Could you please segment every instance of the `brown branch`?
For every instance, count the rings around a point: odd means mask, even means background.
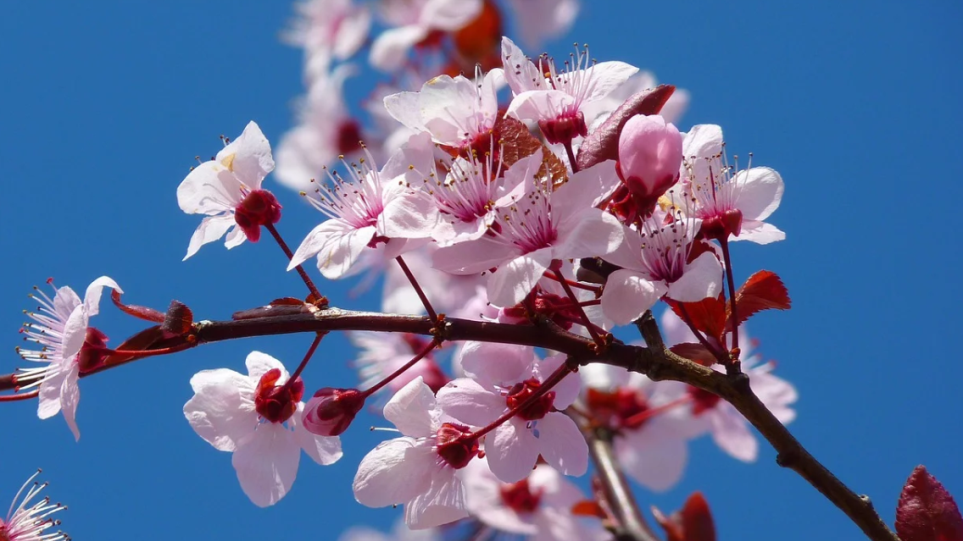
[[[193,340],[197,344],[258,336],[312,332],[362,330],[433,335],[433,329],[446,340],[467,340],[516,344],[546,348],[567,354],[579,363],[602,362],[647,375],[650,379],[679,381],[716,394],[732,404],[770,443],[778,453],[777,463],[795,471],[843,511],[873,541],[900,541],[877,514],[868,498],[857,495],[814,458],[771,413],[750,389],[748,377],[744,373],[728,376],[679,356],[664,348],[640,347],[614,342],[601,354],[595,354],[592,340],[567,332],[549,323],[532,326],[454,319],[445,319],[439,330],[437,322],[426,317],[347,311],[331,308],[314,312],[226,321],[203,321],[195,324],[192,332],[184,337],[185,341]],[[11,375],[0,375],[0,391],[14,389]]]

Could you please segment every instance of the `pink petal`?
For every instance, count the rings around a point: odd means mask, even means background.
[[[553,258],[554,248],[549,246],[516,258],[500,266],[496,272],[490,274],[487,283],[487,288],[489,300],[493,305],[501,307],[511,307],[522,301],[531,291],[550,265]]]
[[[253,385],[250,378],[228,369],[198,371],[191,379],[190,383],[195,394],[184,406],[183,411],[190,425],[200,437],[219,450],[230,452],[235,450],[239,441],[256,429],[258,422],[258,415],[254,409],[253,396]]]
[[[512,0],[511,5],[518,19],[516,23],[517,27],[523,29],[520,33],[527,47],[535,47],[540,46],[543,40],[556,37],[562,34],[571,27],[579,11],[580,4],[579,0]]]
[[[595,64],[587,69],[591,82],[591,86],[585,94],[584,101],[595,101],[605,97],[615,89],[623,84],[633,75],[639,71],[637,67],[618,61],[608,61]]]
[[[696,302],[708,297],[715,297],[720,293],[722,281],[722,267],[715,255],[707,252],[700,255],[697,259],[687,266],[682,276],[677,280],[669,285],[667,296],[681,302]]]
[[[460,363],[466,374],[485,384],[493,384],[510,385],[525,379],[531,372],[531,367],[535,360],[534,350],[530,347],[517,345],[482,342],[466,342],[460,352]]]
[[[294,426],[294,437],[296,442],[312,460],[321,465],[329,465],[338,461],[343,455],[339,437],[328,437],[316,435],[306,430],[301,422],[305,404],[299,402],[297,411],[288,421]]]
[[[779,207],[784,190],[784,183],[779,173],[769,167],[756,167],[740,172],[731,181],[740,188],[735,206],[742,212],[744,220],[757,221],[763,221]]]
[[[485,451],[490,469],[502,482],[509,483],[517,482],[529,475],[537,460],[539,453],[540,443],[526,426],[526,421],[513,418],[498,427],[486,437]]]
[[[750,384],[755,394],[780,422],[787,424],[795,419],[796,412],[789,406],[798,400],[798,394],[794,386],[788,382],[770,373],[754,371],[750,373]]]
[[[418,92],[402,92],[386,96],[383,101],[385,108],[391,117],[410,129],[419,132],[427,131],[422,116],[419,103],[420,97]],[[380,36],[376,42],[372,49],[372,55],[375,55],[374,48],[383,36]]]
[[[448,273],[462,275],[479,273],[499,266],[518,255],[518,251],[514,246],[495,240],[488,236],[483,236],[478,239],[440,248],[433,253],[432,258],[434,268]]]
[[[79,306],[73,310],[64,325],[62,340],[62,349],[61,354],[64,359],[70,361],[78,354],[86,338],[86,333],[88,322],[88,318],[83,306]]]
[[[784,240],[786,237],[785,233],[773,225],[765,222],[757,221],[744,220],[738,237],[730,235],[729,241],[749,241],[764,245],[773,242]]]
[[[390,238],[422,238],[429,237],[436,226],[439,219],[437,207],[431,199],[421,192],[397,194],[387,203],[379,219],[379,229],[382,234]]]
[[[372,66],[385,71],[393,71],[405,65],[404,60],[409,50],[427,35],[428,29],[419,25],[411,25],[386,30],[379,35],[372,44],[369,59]],[[389,113],[393,112],[389,108]]]
[[[571,418],[561,412],[550,412],[542,419],[536,422],[536,426],[532,428],[538,440],[538,449],[547,463],[565,475],[580,476],[587,472],[588,462],[588,448],[585,440],[578,427]]]
[[[717,125],[709,124],[694,125],[685,136],[683,142],[683,155],[686,159],[697,158],[712,158],[722,152],[723,134],[721,127]],[[705,160],[696,160],[695,163]]]
[[[555,407],[560,410],[565,409],[575,401],[581,389],[581,380],[577,373],[569,373],[555,386],[552,389],[556,394],[554,401]],[[535,364],[534,369],[536,376],[540,381],[544,381],[548,378],[565,363],[567,356],[563,354],[557,354],[548,357]]]
[[[479,13],[482,7],[482,0],[429,0],[423,6],[419,20],[421,24],[430,28],[448,31],[457,31],[473,20]]]
[[[237,224],[232,213],[223,215],[209,216],[204,218],[192,235],[188,245],[187,253],[183,259],[186,260],[198,252],[201,246],[219,239],[232,227]]]
[[[528,535],[536,534],[536,528],[531,522],[531,516],[527,514],[521,514],[506,506],[500,493],[502,482],[495,477],[484,460],[472,460],[460,473],[466,492],[466,502],[468,511],[479,520],[490,527],[507,532]],[[537,487],[532,483],[535,473],[529,479],[534,491],[542,486]],[[539,468],[534,471],[538,472]]]
[[[60,394],[61,410],[64,418],[68,426],[75,437],[75,441],[79,441],[80,435],[76,420],[76,415],[80,398],[79,383],[79,364],[74,362],[69,365],[62,383]]]
[[[513,93],[517,95],[525,91],[543,89],[546,85],[544,76],[537,67],[512,40],[503,36],[501,44],[502,58],[506,80]]]
[[[521,93],[514,97],[507,110],[506,115],[515,117],[523,121],[553,120],[570,111],[575,111],[577,104],[575,98],[560,90],[529,90]]]
[[[418,530],[432,528],[453,522],[467,517],[464,488],[453,469],[445,468],[441,471],[436,473],[431,479],[431,484],[428,490],[418,495],[405,505],[405,521],[411,529]]]
[[[506,399],[491,389],[485,388],[473,380],[466,378],[461,378],[450,382],[438,391],[437,396],[438,403],[446,415],[450,416],[463,423],[475,426],[484,426],[498,418],[498,416],[507,410]]]
[[[275,358],[267,354],[257,351],[253,351],[246,357],[245,364],[248,371],[249,381],[255,385],[261,378],[265,374],[270,370],[277,369],[282,373],[278,383],[283,384],[289,376],[289,374],[283,364]]]
[[[427,437],[433,435],[436,424],[434,420],[436,401],[434,394],[420,376],[407,384],[392,397],[384,407],[384,416],[398,428],[404,436],[419,437]]]
[[[72,313],[74,309],[83,302],[70,286],[63,286],[57,290],[53,300],[54,309],[59,317],[65,319]]]
[[[84,301],[86,313],[88,318],[95,316],[99,313],[99,305],[103,288],[108,287],[113,289],[120,293],[124,292],[114,280],[106,276],[102,276],[93,281],[87,288]]]
[[[405,437],[389,440],[381,443],[361,460],[353,484],[354,495],[357,501],[363,505],[376,508],[408,502],[429,489],[436,467],[437,455],[427,446],[416,446],[414,439]]]
[[[370,11],[364,6],[357,6],[356,9],[352,9],[339,24],[336,35],[333,40],[333,53],[337,59],[345,60],[354,54],[364,43],[367,39],[371,21]]]
[[[601,305],[605,315],[619,325],[625,325],[638,319],[662,297],[668,289],[661,281],[655,282],[648,279],[641,273],[630,270],[622,269],[614,272],[607,278],[601,301]]]
[[[605,255],[603,259],[613,264],[628,270],[641,271],[645,269],[642,257],[642,245],[640,233],[622,225],[623,235],[623,242],[613,251]]]
[[[232,464],[236,471],[238,479],[244,492],[253,503],[260,507],[267,507],[275,504],[288,493],[297,475],[301,451],[291,432],[279,424],[266,423],[258,426],[258,429],[239,441],[232,457]]]
[[[752,433],[746,420],[729,404],[720,402],[719,406],[713,411],[705,413],[709,416],[712,429],[712,438],[720,448],[734,458],[747,462],[751,462],[755,460],[758,454],[758,441]]]
[[[623,436],[616,440],[615,447],[618,459],[627,474],[645,487],[657,492],[663,492],[675,486],[681,478],[687,462],[688,448],[686,439],[671,427],[672,425],[657,417],[636,430],[625,430]]]
[[[288,267],[288,271],[317,254],[317,267],[326,278],[335,279],[342,277],[351,267],[374,236],[375,232],[375,226],[368,226],[357,229],[343,221],[331,219],[324,222],[311,231],[296,251]]]

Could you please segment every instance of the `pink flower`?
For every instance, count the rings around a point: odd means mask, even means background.
[[[461,149],[478,144],[484,149],[490,145],[491,132],[499,115],[498,108],[496,81],[502,77],[502,70],[494,69],[482,76],[478,72],[474,81],[461,75],[452,78],[446,75],[439,76],[427,81],[419,92],[402,92],[385,97],[384,104],[389,114],[402,124],[417,132],[429,132],[435,143]]]
[[[532,159],[514,166],[524,168],[523,178],[536,180],[527,183],[526,193],[497,218],[489,233],[474,240],[439,249],[434,256],[434,267],[455,274],[474,274],[498,267],[489,277],[487,285],[489,301],[496,306],[510,307],[523,300],[554,262],[574,258],[600,256],[613,252],[622,243],[622,229],[615,217],[594,207],[615,187],[614,164],[608,160],[572,175],[567,183],[554,190],[536,175],[541,159],[541,151],[537,151]]]
[[[265,507],[273,505],[287,494],[295,480],[302,450],[318,464],[330,465],[342,457],[340,438],[317,436],[306,430],[301,422],[305,404],[301,400],[304,384],[298,379],[285,387],[289,375],[279,360],[255,350],[246,358],[247,376],[228,369],[206,370],[197,373],[190,379],[195,395],[184,406],[185,417],[199,436],[218,450],[233,453],[232,462],[243,491],[256,506]]]
[[[569,142],[577,136],[587,136],[587,128],[582,107],[603,98],[638,71],[636,67],[618,61],[596,63],[590,59],[587,47],[582,50],[577,50],[571,61],[565,61],[565,70],[558,71],[553,58],[541,56],[534,63],[507,37],[502,38],[503,65],[505,77],[515,96],[510,105],[506,114],[522,120],[537,122],[549,142],[553,144]]]
[[[687,391],[692,404],[691,409],[693,417],[702,422],[702,432],[708,431],[717,445],[730,456],[745,462],[753,462],[758,454],[758,442],[745,418],[732,405],[715,395],[689,386]],[[798,394],[792,384],[772,374],[774,363],[759,364],[759,355],[750,355],[752,341],[742,324],[739,334],[743,371],[748,375],[752,390],[780,422],[787,424],[797,416],[791,406],[798,398]],[[677,315],[670,308],[662,315],[661,324],[667,345],[685,342],[695,342],[696,338]],[[721,365],[715,364],[713,368],[722,372]]]
[[[367,6],[354,4],[351,0],[303,0],[294,6],[300,16],[283,36],[287,42],[304,48],[309,59],[318,56],[340,60],[344,60],[352,56],[364,43],[368,35],[371,19]]]
[[[499,480],[482,461],[474,461],[460,473],[466,488],[468,511],[484,524],[498,531],[529,536],[546,541],[564,541],[576,539],[582,541],[609,539],[599,520],[581,522],[571,511],[573,506],[586,498],[578,488],[549,466],[540,464],[525,478],[515,483],[505,483]]]
[[[406,65],[405,58],[411,48],[429,36],[432,31],[454,31],[462,28],[479,14],[482,8],[482,0],[383,0],[380,4],[382,17],[391,27],[378,36],[372,44],[369,61],[373,66],[386,71],[395,71]]]
[[[623,84],[608,94],[605,98],[586,105],[583,109],[590,132],[601,123],[630,97],[643,90],[655,88],[658,84],[654,74],[647,71],[640,71],[632,76]],[[677,88],[662,108],[658,114],[668,123],[676,123],[688,107],[690,96],[688,91]]]
[[[695,236],[699,229],[699,220],[683,217],[681,212],[669,211],[675,214],[670,223],[663,225],[664,220],[657,215],[645,221],[640,231],[624,228],[624,242],[614,253],[604,256],[605,260],[621,267],[607,278],[602,297],[602,307],[606,315],[619,325],[624,325],[638,318],[664,296],[683,302],[693,302],[718,295],[722,286],[722,267],[714,253],[706,252],[689,262],[690,250]]]
[[[549,465],[567,475],[581,476],[587,471],[588,449],[580,430],[572,419],[559,411],[569,406],[579,394],[580,382],[576,374],[569,374],[540,399],[494,429],[485,439],[485,454],[492,472],[502,481],[510,483],[520,481],[530,473],[540,454]],[[565,355],[555,355],[536,363],[519,379],[500,385],[492,385],[465,378],[452,381],[438,392],[438,401],[449,415],[463,422],[478,426],[488,425],[508,411],[522,405],[556,369],[565,362]],[[496,365],[502,364],[502,358],[489,356],[487,364]],[[534,354],[531,348],[514,346],[532,359]]]
[[[404,333],[391,333],[367,331],[354,331],[348,333],[348,337],[354,346],[361,350],[352,364],[358,371],[362,381],[361,387],[370,388],[400,368],[428,346],[430,341],[421,336]],[[396,392],[419,376],[435,392],[449,380],[431,354],[430,354],[390,382],[386,388]]]
[[[695,203],[694,214],[703,220],[702,229],[704,236],[717,239],[748,240],[762,244],[785,239],[785,233],[765,221],[779,206],[784,189],[783,180],[777,172],[767,167],[752,167],[736,172],[725,156],[722,129],[716,125],[696,125],[686,134],[683,144],[684,163],[682,177],[686,192]]]
[[[618,163],[620,176],[636,200],[637,207],[643,212],[650,212],[655,206],[659,197],[675,184],[679,175],[678,171],[682,161],[682,138],[675,126],[657,115],[637,115],[628,120],[620,133],[618,149],[619,157]]]
[[[5,519],[0,519],[0,539],[7,541],[69,541],[70,537],[61,531],[44,533],[47,529],[58,526],[61,522],[48,517],[67,508],[59,503],[51,503],[48,496],[32,504],[29,503],[46,487],[47,483],[39,484],[33,481],[40,473],[39,469],[24,484],[14,498]],[[22,494],[24,498],[17,504]]]
[[[336,279],[345,275],[366,248],[386,243],[384,258],[394,258],[402,252],[407,239],[428,238],[436,226],[438,214],[427,195],[411,189],[404,178],[409,169],[403,161],[404,151],[398,151],[379,172],[373,165],[370,155],[349,169],[350,179],[345,179],[336,173],[329,175],[331,186],[318,187],[314,193],[306,195],[313,206],[330,218],[313,229],[296,250],[288,268],[290,270],[312,257],[317,256],[317,267],[326,278]]]
[[[61,412],[76,440],[80,437],[76,416],[80,395],[78,382],[81,371],[95,367],[102,359],[107,337],[97,329],[89,326],[90,318],[98,314],[101,295],[104,288],[109,287],[121,293],[120,287],[110,277],[102,276],[88,285],[83,302],[68,285],[56,290],[52,299],[41,291],[37,290],[39,296],[30,296],[40,304],[36,312],[25,312],[35,323],[25,323],[22,332],[25,340],[40,344],[41,350],[16,349],[23,359],[44,364],[40,367],[21,370],[16,378],[22,390],[39,384],[38,418],[45,420]]]
[[[224,245],[229,249],[241,244],[246,238],[255,243],[259,238],[261,225],[276,223],[280,218],[280,206],[270,192],[261,189],[261,184],[266,175],[275,168],[270,145],[257,124],[251,121],[239,137],[225,146],[214,159],[203,163],[193,169],[177,188],[178,205],[186,214],[207,214],[192,236],[185,260],[195,254],[202,245],[218,240],[231,230]]]
[[[434,242],[417,249],[405,252],[404,259],[411,272],[416,276],[422,289],[437,311],[456,317],[468,317],[472,319],[478,319],[479,306],[483,307],[487,302],[487,296],[479,303],[465,300],[476,297],[480,286],[484,298],[484,283],[481,275],[469,276],[452,275],[436,269],[431,266],[432,255],[437,246]],[[423,314],[425,310],[424,305],[398,264],[385,265],[382,304],[382,311],[387,313],[408,314]]]
[[[570,29],[579,11],[579,0],[510,0],[509,4],[515,13],[518,32],[527,47],[535,48],[547,39],[554,38],[564,33]]]
[[[453,423],[447,413],[437,402],[431,390],[420,378],[416,378],[398,392],[384,407],[384,416],[398,428],[403,436],[381,443],[362,459],[353,483],[355,499],[361,504],[377,508],[404,503],[406,524],[413,529],[426,529],[467,517],[464,488],[455,471],[466,466],[478,454],[478,441],[470,435],[469,427]]]

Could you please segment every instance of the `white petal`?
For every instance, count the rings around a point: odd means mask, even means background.
[[[248,373],[249,381],[256,386],[261,377],[269,371],[275,369],[279,369],[281,373],[278,383],[283,384],[288,379],[289,375],[283,364],[275,358],[267,354],[257,351],[252,351],[246,358],[245,363]]]
[[[299,402],[297,411],[288,422],[294,426],[294,438],[299,445],[310,458],[320,465],[329,465],[338,461],[343,455],[339,436],[329,437],[316,435],[305,429],[301,420],[305,406],[303,402]]]
[[[616,439],[615,448],[619,462],[623,465],[625,472],[636,481],[653,491],[660,492],[668,490],[677,484],[683,473],[687,462],[688,446],[683,436],[672,429],[672,425],[655,417],[637,430],[625,430],[623,436]]]
[[[352,9],[339,24],[336,36],[333,40],[333,53],[339,60],[345,60],[354,54],[364,43],[368,36],[372,16],[366,6],[357,6],[356,9]]]
[[[260,425],[257,429],[239,442],[232,456],[232,464],[236,471],[238,479],[244,492],[255,505],[262,507],[274,505],[287,494],[296,478],[301,451],[291,432],[279,424],[267,423]]]
[[[730,235],[729,241],[749,241],[764,245],[769,243],[783,240],[786,238],[786,234],[775,226],[765,222],[744,220],[742,224],[740,233],[738,237]]]
[[[519,303],[531,292],[535,285],[550,265],[553,257],[554,248],[549,246],[516,258],[499,267],[497,271],[490,274],[487,283],[487,291],[491,304],[501,307],[510,307]]]
[[[531,472],[537,460],[539,453],[539,442],[526,426],[526,421],[513,418],[497,427],[486,437],[485,446],[485,451],[490,469],[502,482],[509,483],[517,482],[527,477]]]
[[[68,286],[63,286],[57,290],[53,300],[54,309],[58,316],[63,319],[68,318],[75,308],[80,305],[82,301],[73,289]]]
[[[468,375],[485,384],[493,384],[510,385],[525,379],[531,372],[532,365],[536,358],[533,348],[527,346],[482,342],[465,342],[460,351],[460,365]]]
[[[798,394],[794,386],[788,382],[770,373],[751,372],[750,377],[750,384],[754,392],[780,422],[787,424],[795,418],[796,412],[789,406],[798,400]]]
[[[423,119],[420,108],[419,101],[420,97],[418,92],[402,92],[390,95],[384,97],[384,105],[388,113],[396,120],[405,126],[417,132],[427,131]],[[374,49],[381,37],[376,41],[372,51],[372,56],[374,56]]]
[[[346,273],[375,235],[375,226],[368,226],[358,229],[340,220],[331,219],[324,222],[312,230],[298,248],[288,266],[289,271],[316,254],[318,258],[318,268],[324,276],[330,279],[338,279]]]
[[[747,421],[730,405],[726,403],[721,403],[714,411],[706,412],[711,422],[713,439],[720,448],[734,458],[747,462],[751,462],[755,460],[758,454],[758,441],[749,428]]]
[[[243,230],[239,227],[236,227],[227,234],[224,244],[227,249],[231,249],[240,245],[243,244],[247,237]]]
[[[485,388],[473,380],[466,378],[460,378],[450,382],[438,391],[437,397],[438,403],[445,414],[465,424],[477,426],[484,426],[498,418],[507,408],[505,398],[500,395],[493,390]]]
[[[195,394],[185,405],[183,409],[185,416],[192,427],[199,436],[217,449],[230,452],[235,450],[238,442],[253,431],[258,424],[258,416],[254,409],[252,383],[248,377],[228,369],[198,371],[190,381]]]
[[[187,253],[183,259],[185,260],[196,254],[203,245],[220,239],[231,227],[237,225],[233,214],[223,214],[225,215],[209,216],[204,218],[193,233],[188,246]]]
[[[715,255],[711,251],[698,256],[695,261],[688,265],[680,278],[669,285],[667,296],[681,302],[695,302],[710,297],[715,297],[720,293],[722,281],[722,267]]]
[[[453,522],[467,517],[464,488],[453,469],[446,468],[432,477],[429,489],[412,500],[405,505],[405,521],[412,530],[419,530],[432,528]]]
[[[720,126],[711,124],[701,124],[693,126],[683,139],[683,155],[686,159],[699,158],[706,159],[721,154],[723,141],[723,133]],[[697,159],[695,163],[702,161]]]
[[[641,273],[630,270],[621,269],[614,272],[607,278],[601,301],[601,305],[606,316],[619,325],[625,325],[639,318],[649,309],[666,293],[667,289],[664,283],[650,281]]]
[[[39,386],[38,413],[38,418],[43,419],[47,419],[54,416],[61,411],[61,395],[63,383],[66,377],[69,367],[65,366],[59,366],[53,369],[55,371],[44,377]]]
[[[512,40],[507,37],[503,37],[501,47],[505,77],[514,95],[530,90],[534,90],[545,87],[545,78],[536,66]]]
[[[764,220],[778,208],[784,191],[784,183],[779,173],[769,167],[755,167],[748,170],[739,172],[731,182],[740,187],[736,207],[742,212],[744,220],[760,221]]]
[[[79,383],[79,367],[78,363],[74,362],[67,368],[65,376],[62,382],[60,396],[63,417],[74,436],[76,441],[79,441],[80,435],[76,420],[76,415],[80,398]]]
[[[518,251],[513,246],[497,241],[486,235],[472,241],[463,242],[436,250],[432,256],[433,265],[436,269],[453,274],[465,275],[479,273],[499,266],[518,255]]]
[[[576,99],[561,90],[529,90],[521,93],[514,97],[507,110],[506,115],[515,117],[520,120],[537,122],[541,120],[553,120],[567,113],[576,109]]]
[[[434,418],[436,406],[435,395],[420,376],[400,389],[388,402],[384,408],[384,417],[394,424],[405,436],[418,437],[427,437],[433,435],[435,427]]]
[[[437,455],[428,446],[417,446],[413,438],[395,438],[381,443],[361,460],[353,484],[354,495],[357,501],[363,505],[376,508],[404,503],[412,500],[419,494],[427,491],[431,484],[432,476],[435,472]]]
[[[88,318],[95,316],[99,313],[99,305],[102,294],[102,290],[106,287],[110,287],[120,293],[124,292],[114,280],[106,276],[102,276],[93,281],[87,288],[84,301],[86,313]]]
[[[571,418],[561,412],[550,412],[542,419],[536,422],[532,430],[539,442],[539,451],[547,463],[565,475],[580,476],[587,472],[588,462],[588,448],[585,440],[578,427]]]
[[[555,248],[555,259],[569,259],[585,257],[602,256],[617,250],[623,242],[623,227],[612,214],[594,208],[585,210],[577,215],[578,221],[574,223],[564,223],[559,225],[559,235],[563,243]]]
[[[606,61],[594,65],[589,68],[591,85],[590,89],[585,93],[585,101],[595,101],[605,97],[612,91],[623,84],[633,75],[639,71],[637,67],[618,61]]]
[[[623,226],[623,242],[612,252],[605,255],[602,259],[622,268],[637,271],[641,271],[646,269],[642,259],[642,244],[641,237],[639,233],[627,227]]]
[[[251,120],[246,126],[241,135],[235,139],[218,153],[216,159],[224,165],[230,164],[229,168],[237,177],[250,190],[260,189],[261,183],[267,174],[274,169],[274,163],[269,142],[257,124]]]
[[[74,309],[64,324],[61,355],[66,360],[72,360],[80,351],[86,338],[86,333],[88,322],[88,318],[83,305]]]
[[[209,161],[201,164],[193,169],[177,188],[177,197],[179,206],[186,214],[218,214],[228,211],[232,211],[242,200],[242,184],[225,166],[216,161]]]
[[[482,0],[428,0],[422,9],[419,22],[426,27],[448,31],[455,31],[460,29],[475,18],[482,9]]]

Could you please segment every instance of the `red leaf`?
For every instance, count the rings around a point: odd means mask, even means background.
[[[937,479],[928,473],[924,466],[920,465],[915,468],[904,486],[897,506],[895,528],[902,541],[963,541],[963,518],[952,497]]]
[[[604,510],[597,502],[590,500],[583,500],[573,505],[571,509],[571,513],[576,516],[593,517],[603,519],[608,518]]]
[[[676,88],[671,85],[661,85],[653,89],[647,89],[639,92],[630,97],[617,109],[597,128],[585,138],[580,146],[576,161],[581,170],[606,160],[618,160],[618,142],[621,131],[626,122],[632,117],[638,115],[650,115],[659,113]]]
[[[179,301],[173,300],[170,305],[161,328],[165,331],[174,335],[182,335],[188,333],[191,329],[193,325],[193,318],[192,311],[185,305]]]
[[[137,318],[157,323],[164,323],[165,315],[159,311],[151,308],[133,305],[126,305],[120,302],[121,296],[119,291],[112,289],[111,298],[114,304],[122,311]]]
[[[696,491],[686,501],[682,509],[667,517],[657,508],[652,509],[655,519],[666,532],[668,541],[716,541],[716,536],[713,519],[707,502],[701,493]]]
[[[738,320],[737,324],[742,324],[757,312],[768,309],[788,310],[792,305],[786,288],[781,279],[774,272],[763,270],[755,273],[740,287],[736,294],[736,303]]]
[[[532,134],[524,123],[512,117],[502,117],[497,120],[493,129],[496,140],[501,146],[501,158],[505,170],[521,159],[530,155],[542,148],[543,153],[543,163],[537,174],[543,177],[548,175],[556,187],[567,180],[567,169],[564,163],[537,138]]]
[[[727,316],[725,302],[721,293],[717,298],[709,297],[698,302],[683,303],[666,298],[666,301],[677,315],[684,321],[690,321],[696,329],[705,333],[720,343],[723,343],[722,338],[725,327]]]
[[[708,349],[700,343],[680,343],[674,345],[669,348],[672,352],[682,357],[686,358],[704,366],[710,366],[719,361],[717,357]]]

